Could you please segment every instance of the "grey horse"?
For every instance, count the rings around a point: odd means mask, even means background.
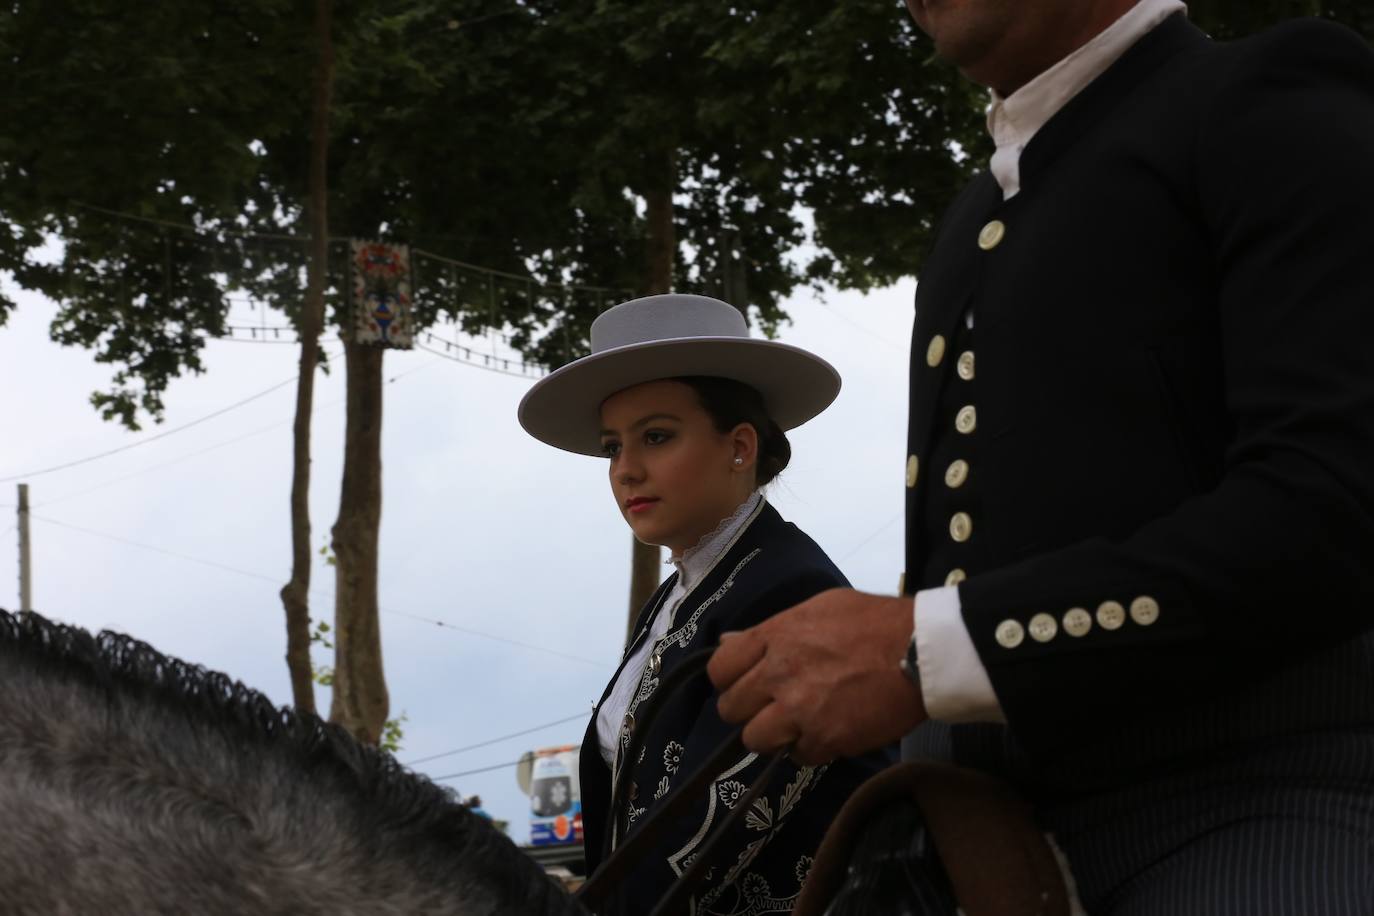
[[[275,707],[266,697],[219,673],[172,659],[127,636],[106,632],[95,635],[30,614],[0,613],[0,912],[60,916],[311,914],[388,916],[584,914],[583,910],[501,833],[439,787],[317,717]]]

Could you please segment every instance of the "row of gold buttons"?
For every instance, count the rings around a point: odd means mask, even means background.
[[[936,368],[942,363],[947,347],[945,336],[937,334],[932,337],[927,350],[926,360],[929,367]],[[956,371],[960,378],[966,381],[972,381],[975,375],[975,360],[973,351],[963,351],[956,362]]]
[[[990,251],[1001,243],[1006,233],[1006,226],[1001,220],[992,220],[979,233],[978,244],[983,250]],[[958,489],[968,480],[970,465],[965,459],[955,459],[947,468],[944,476],[945,484],[952,489]],[[972,535],[972,519],[967,512],[958,512],[950,520],[950,535],[956,542],[965,543]],[[936,333],[929,341],[926,354],[927,366],[937,369],[942,363],[948,347],[946,337]],[[968,404],[957,413],[955,420],[956,431],[965,435],[973,433],[977,425],[976,407]],[[956,372],[961,380],[970,381],[974,380],[976,367],[974,351],[961,352],[956,364]],[[906,486],[911,489],[917,484],[921,462],[915,454],[908,456],[906,470]],[[967,579],[967,573],[959,567],[948,572],[944,585],[956,586]],[[899,592],[905,592],[905,573],[899,581]],[[1013,624],[1020,629],[1020,624],[1013,621],[1005,621],[1002,626]],[[1024,637],[1023,630],[1017,640],[1018,645]],[[999,625],[999,643],[1001,629]]]
[[[1052,614],[1040,613],[1033,616],[1026,627],[1014,619],[1003,620],[994,631],[996,640],[1003,648],[1014,649],[1023,643],[1028,632],[1033,641],[1045,644],[1055,638],[1061,628],[1059,622]],[[1123,627],[1128,611],[1117,601],[1104,601],[1097,609],[1095,622],[1105,630],[1114,631]],[[1160,608],[1156,599],[1142,595],[1133,601],[1129,610],[1130,619],[1140,626],[1152,626],[1159,618]],[[1093,616],[1084,608],[1072,608],[1063,615],[1063,631],[1072,637],[1082,637],[1090,631],[1093,625]]]

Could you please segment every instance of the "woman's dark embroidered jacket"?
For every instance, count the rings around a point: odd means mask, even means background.
[[[818,768],[783,766],[742,823],[694,899],[694,913],[789,912],[826,827],[856,785],[892,761],[894,755],[879,753]],[[646,670],[628,713],[651,695],[662,677],[695,651],[715,645],[721,632],[747,628],[822,591],[849,583],[814,541],[764,503],[736,541],[682,602],[660,644],[661,663],[655,676]],[[698,768],[731,730],[716,715],[716,695],[704,675],[683,686],[655,718],[638,762],[617,761],[633,781],[629,838],[668,791]],[[627,912],[648,912],[686,867],[704,835],[754,780],[763,763],[750,754],[727,769],[661,843],[626,879]],[[596,868],[609,821],[612,774],[600,756],[595,721],[611,689],[607,686],[582,742],[580,776],[588,870]],[[625,658],[645,638],[652,614],[677,581],[677,573],[667,579],[641,611]]]

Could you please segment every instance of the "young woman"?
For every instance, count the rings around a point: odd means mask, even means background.
[[[698,650],[715,646],[721,633],[747,628],[824,590],[848,585],[844,576],[809,537],[779,516],[761,492],[788,464],[791,449],[784,432],[823,411],[839,392],[839,376],[824,360],[792,346],[750,338],[742,313],[726,303],[698,296],[666,295],[633,300],[606,311],[592,325],[592,354],[541,379],[520,404],[520,422],[535,438],[572,452],[605,457],[613,497],[637,539],[669,548],[675,570],[641,610],[619,669],[598,703],[582,745],[580,777],[588,870],[599,865],[604,838],[616,819],[609,808],[613,784],[631,779],[628,839],[673,787],[700,767],[731,730],[716,715],[716,696],[704,675],[676,691],[654,720],[638,760],[623,759],[638,710],[675,666]],[[886,753],[815,767],[784,766],[738,825],[695,895],[692,910],[697,915],[790,912],[820,839],[838,809],[856,785],[892,760]],[[647,913],[688,865],[710,830],[738,801],[764,764],[750,753],[726,767],[664,841],[627,878],[624,913]]]

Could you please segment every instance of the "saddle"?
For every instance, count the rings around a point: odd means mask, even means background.
[[[968,916],[1070,916],[1070,893],[1053,848],[1033,819],[1030,806],[1001,781],[978,772],[935,762],[913,762],[895,765],[865,782],[848,800],[825,835],[794,911],[794,916],[855,916],[874,913],[953,914],[956,910]]]

